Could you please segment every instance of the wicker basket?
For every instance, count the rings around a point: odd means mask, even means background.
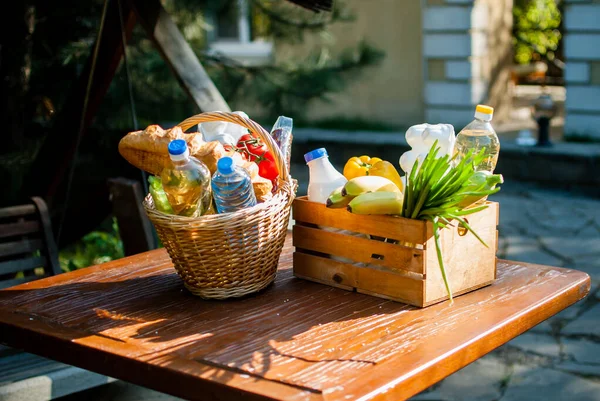
[[[210,215],[194,218],[166,214],[156,210],[150,195],[145,198],[144,207],[171,259],[177,272],[183,280],[187,289],[194,294],[204,298],[221,299],[241,296],[258,291],[268,286],[275,278],[279,257],[285,240],[291,207],[295,194],[295,186],[290,177],[278,146],[264,129],[253,121],[231,113],[214,112],[195,115],[179,124],[184,131],[199,123],[215,121],[224,121],[238,124],[249,129],[263,140],[272,152],[280,175],[277,192],[270,200],[252,207],[232,213]]]

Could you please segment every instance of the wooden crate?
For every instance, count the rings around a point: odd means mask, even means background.
[[[344,209],[330,209],[321,204],[309,202],[305,196],[294,200],[293,211],[295,222],[293,230],[293,244],[295,248],[293,259],[295,276],[301,278],[349,290],[423,307],[448,299],[437,259],[432,223],[392,216],[371,215],[367,216],[352,214]],[[441,244],[445,266],[454,297],[491,284],[496,277],[497,230],[499,206],[496,202],[487,202],[489,208],[467,217],[469,224],[490,247],[481,244],[474,235],[461,228],[449,228],[441,230]]]

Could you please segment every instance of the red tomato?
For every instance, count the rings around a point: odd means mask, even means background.
[[[246,156],[246,159],[257,163],[259,168],[259,175],[264,178],[271,180],[273,180],[278,177],[278,171],[272,154],[268,149],[268,148],[260,139],[255,137],[251,134],[245,134],[238,140],[237,147],[242,154]]]

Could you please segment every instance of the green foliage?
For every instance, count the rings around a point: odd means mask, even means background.
[[[322,48],[315,51],[305,60],[295,60],[278,66],[246,67],[224,57],[212,56],[211,63],[206,64],[215,82],[227,99],[241,98],[247,101],[259,102],[266,109],[268,114],[262,117],[271,118],[284,114],[292,115],[299,119],[303,117],[307,102],[318,99],[330,101],[328,94],[343,90],[349,80],[357,76],[366,67],[377,63],[385,56],[382,52],[363,42],[357,48],[344,50],[339,57],[335,58],[330,55],[327,48]]]
[[[526,64],[544,58],[550,60],[554,59],[562,36],[559,28],[561,24],[561,13],[559,7],[560,0],[515,0],[513,11],[514,19],[514,36],[515,60],[521,64]]]
[[[121,258],[124,256],[123,245],[119,235],[116,219],[112,218],[96,231],[91,232],[84,236],[81,240],[65,249],[59,253],[59,261],[63,271],[70,271],[102,263]]]

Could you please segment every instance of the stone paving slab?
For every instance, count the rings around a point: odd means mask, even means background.
[[[582,378],[571,374],[545,368],[524,366],[516,366],[500,401],[516,401],[533,400],[556,401],[574,400],[581,401],[600,401],[600,382]]]
[[[500,360],[489,355],[488,357],[480,359],[467,366],[446,379],[437,387],[431,391],[422,393],[412,398],[411,401],[439,401],[437,400],[449,401],[467,399],[471,401],[486,401],[497,400],[502,394],[498,384],[509,377],[509,368]]]
[[[578,318],[564,327],[561,334],[570,335],[593,336],[600,339],[600,303],[581,314]]]
[[[545,356],[554,357],[558,358],[561,353],[561,348],[559,343],[556,338],[550,335],[527,332],[509,342],[508,345],[515,347],[523,351]]]
[[[600,365],[594,364],[582,364],[568,361],[559,364],[555,366],[555,369],[567,372],[576,374],[580,376],[589,377],[597,380],[600,375]]]
[[[588,364],[596,364],[600,369],[600,343],[591,341],[584,339],[575,340],[566,338],[562,340],[564,354],[568,357],[573,358],[576,362]]]

